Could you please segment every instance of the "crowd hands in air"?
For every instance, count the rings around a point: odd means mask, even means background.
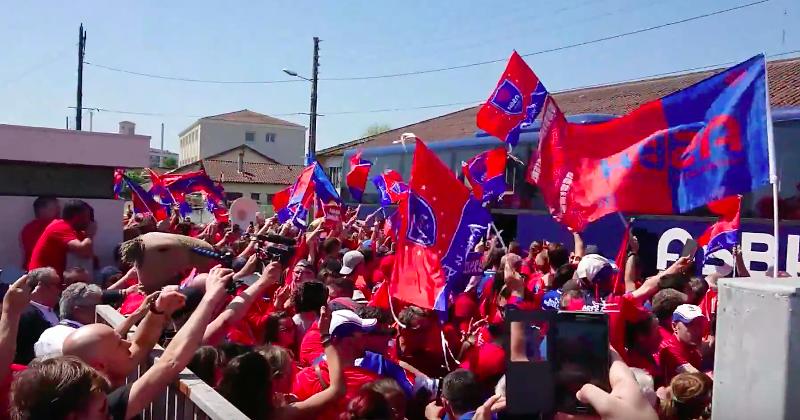
[[[344,213],[341,222],[312,221],[306,231],[268,217],[243,228],[215,222],[203,226],[175,216],[158,224],[148,217],[130,215],[122,222],[125,241],[156,231],[203,239],[221,254],[234,255],[231,267],[216,266],[154,290],[142,290],[137,265],[122,260],[118,249],[114,266],[97,267],[93,211],[86,203],[39,198],[34,207],[36,218],[25,226],[20,237],[27,273],[9,287],[3,298],[0,339],[0,412],[16,419],[134,419],[188,368],[250,418],[393,419],[488,419],[501,417],[506,409],[505,376],[507,362],[527,359],[518,331],[505,322],[505,309],[604,311],[609,313],[610,393],[588,383],[575,394],[578,400],[591,406],[604,419],[693,419],[710,417],[716,307],[716,276],[694,277],[693,260],[684,257],[656,275],[642,279],[637,240],[631,240],[625,262],[615,277],[613,264],[575,234],[574,252],[558,242],[534,241],[526,251],[513,241],[504,247],[493,237],[478,244],[485,273],[471,278],[465,291],[452,297],[445,322],[429,310],[396,302],[388,306],[385,285],[394,271],[394,240],[379,216],[357,219],[358,208]],[[296,245],[280,248],[289,253],[282,259],[265,252],[265,235],[278,235],[296,240]],[[115,329],[95,317],[95,306],[109,304],[126,317]],[[157,344],[165,349],[146,372],[126,382]],[[583,418],[572,414],[550,413],[557,418]]]

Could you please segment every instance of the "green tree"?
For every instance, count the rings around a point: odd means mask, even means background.
[[[126,169],[125,172],[125,176],[138,185],[142,185],[151,182],[149,178],[145,176],[143,169]],[[119,196],[127,200],[131,200],[131,192],[127,185],[128,184],[123,183],[123,188]]]
[[[169,169],[173,169],[177,167],[177,160],[171,157],[167,157],[163,159],[163,167]]]
[[[373,123],[366,128],[361,137],[370,137],[388,131],[392,129],[391,125],[384,123]]]

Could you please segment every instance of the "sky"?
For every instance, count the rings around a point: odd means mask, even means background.
[[[247,109],[308,126],[308,110],[311,84],[298,79],[291,83],[259,84],[212,84],[146,78],[100,68],[91,64],[172,77],[212,80],[287,80],[283,67],[310,77],[313,36],[321,37],[317,149],[359,138],[371,124],[386,124],[395,128],[462,109],[485,100],[496,84],[506,62],[411,76],[347,81],[327,79],[402,73],[506,58],[515,49],[522,54],[583,42],[662,24],[758,1],[754,0],[561,0],[508,2],[407,0],[402,2],[369,0],[335,1],[134,1],[30,1],[4,8],[0,23],[3,54],[0,65],[0,123],[64,128],[69,115],[73,128],[77,69],[77,33],[83,22],[87,35],[83,106],[155,115],[140,115],[103,111],[93,113],[93,131],[116,132],[118,121],[129,120],[137,123],[137,133],[151,136],[151,146],[160,147],[160,124],[165,123],[165,148],[178,152],[177,134],[199,117]],[[527,61],[551,92],[648,77],[662,73],[744,60],[758,53],[775,54],[800,50],[800,3],[795,0],[771,0],[743,9],[607,41],[526,57]],[[84,112],[84,129],[88,129],[89,112]],[[797,56],[800,52],[774,58]]]

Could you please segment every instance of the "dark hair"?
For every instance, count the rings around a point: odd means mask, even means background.
[[[300,284],[295,290],[292,297],[293,302],[297,312],[318,312],[320,307],[327,303],[328,291],[324,284],[318,281],[308,281]]]
[[[553,281],[552,289],[561,289],[569,280],[573,279],[575,271],[575,267],[570,264],[564,264],[556,269]]]
[[[566,282],[561,288],[563,292],[574,290],[582,291],[583,289],[581,282],[580,282],[576,279],[571,279]]]
[[[238,356],[244,354],[253,350],[253,346],[241,344],[233,342],[224,342],[217,347],[220,353],[220,363],[225,366],[229,361]]]
[[[329,277],[338,275],[338,272],[335,272],[327,268],[322,267],[319,271],[317,275],[317,280],[327,285],[328,284],[327,279]]]
[[[686,287],[689,283],[690,278],[686,275],[675,273],[677,274],[666,274],[662,276],[659,280],[658,284],[659,290],[669,289],[673,289],[680,292],[684,292],[686,289]]]
[[[690,303],[697,305],[703,298],[709,289],[709,286],[707,282],[704,278],[694,276],[689,279],[689,284],[694,296],[695,301]]]
[[[428,315],[425,310],[416,306],[410,305],[403,309],[398,316],[399,322],[407,326],[413,323],[413,321],[425,319]]]
[[[501,248],[495,248],[490,251],[486,260],[483,266],[484,271],[491,269],[499,270],[502,258],[505,254],[505,250]]]
[[[35,199],[33,203],[34,214],[38,217],[40,212],[45,208],[51,204],[58,202],[57,198],[50,196],[40,196]]]
[[[673,313],[679,305],[687,303],[688,298],[686,294],[670,288],[671,289],[663,289],[655,294],[652,299],[652,311],[659,320],[659,322],[671,321]]]
[[[185,222],[181,222],[176,225],[175,231],[178,234],[186,236],[189,236],[191,232],[191,223]]]
[[[271,411],[271,375],[270,368],[265,358],[259,352],[251,351],[232,359],[224,369],[220,383],[218,387],[218,392],[243,413],[252,419],[266,419]]]
[[[362,388],[354,398],[348,403],[346,411],[341,414],[339,420],[384,420],[392,418],[392,409],[387,399],[380,393],[371,389]]]
[[[391,407],[392,400],[402,401],[403,403],[407,403],[407,396],[405,392],[395,379],[387,377],[385,377],[373,381],[363,385],[361,389],[368,389],[382,394]],[[405,406],[404,406],[401,413],[393,413],[401,415],[405,414]]]
[[[281,319],[292,319],[288,312],[282,311],[277,311],[269,314],[266,319],[264,326],[265,330],[264,337],[264,342],[267,344],[277,343],[278,339],[280,324]]]
[[[220,365],[220,355],[216,348],[212,346],[202,346],[195,351],[192,359],[187,366],[195,375],[212,387],[215,385],[215,374],[216,370]]]
[[[339,273],[342,267],[342,262],[340,256],[327,256],[323,262],[321,268],[329,270],[335,273]]]
[[[328,285],[328,286],[332,287],[342,293],[336,293],[339,295],[345,297],[352,297],[355,289],[354,281],[346,277],[341,277],[337,276],[332,279]]]
[[[65,204],[62,210],[62,219],[66,220],[70,220],[79,215],[85,211],[90,211],[91,207],[85,202],[81,200],[68,200]]]
[[[630,348],[635,347],[637,338],[642,335],[649,335],[654,327],[653,320],[657,319],[654,314],[650,314],[641,320],[633,322],[625,322],[624,339],[625,347]]]
[[[89,403],[93,392],[107,393],[110,388],[108,381],[94,369],[77,358],[67,356],[55,358],[33,363],[25,370],[18,374],[11,387],[11,405],[10,409],[12,418],[21,419],[63,419],[77,411],[85,409]]]
[[[550,266],[554,270],[568,263],[569,261],[569,251],[563,244],[557,243],[552,243],[548,245],[547,254]]]
[[[389,324],[393,323],[393,319],[391,314],[388,310],[379,307],[371,306],[362,306],[356,310],[357,315],[363,319],[377,319],[379,324]]]
[[[323,252],[327,255],[331,255],[336,249],[341,247],[341,242],[338,238],[332,237],[330,238],[326,238],[322,243],[321,248]]]
[[[465,369],[457,369],[445,376],[443,380],[442,389],[442,397],[446,398],[454,413],[459,416],[465,413],[476,410],[482,403],[482,390],[473,372]]]
[[[521,247],[518,241],[514,240],[508,243],[508,253],[512,253],[514,254],[521,255]]]

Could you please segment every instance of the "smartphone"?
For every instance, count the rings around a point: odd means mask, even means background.
[[[693,257],[696,252],[698,246],[697,242],[693,239],[689,238],[685,243],[681,252],[680,256],[683,257]]]
[[[566,311],[558,313],[547,334],[547,354],[553,372],[555,405],[556,411],[571,414],[596,414],[590,405],[582,403],[575,397],[577,391],[587,383],[591,383],[610,393],[609,374],[610,361],[608,329],[608,315],[601,312],[574,312]]]

